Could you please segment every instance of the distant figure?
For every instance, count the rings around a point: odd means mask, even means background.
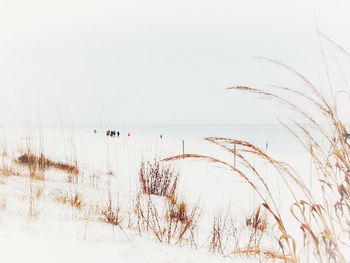
[[[131,133],[130,135],[130,131],[128,134],[128,137],[130,137]]]
[[[115,137],[116,133],[114,130],[112,131],[111,132],[111,137]]]
[[[161,133],[160,135],[160,139],[164,138],[163,137]]]
[[[117,137],[121,136],[120,135],[120,132],[118,130],[117,132]]]
[[[94,133],[95,134],[97,134],[97,130],[95,128]]]
[[[110,132],[111,134],[110,130],[107,130],[106,135],[106,136],[110,136]]]

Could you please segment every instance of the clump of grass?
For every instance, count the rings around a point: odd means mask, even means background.
[[[267,240],[268,235],[273,233],[268,227],[268,223],[266,215],[261,212],[260,208],[257,208],[255,212],[245,218],[243,224],[240,221],[236,222],[232,219],[229,208],[226,215],[214,216],[213,220],[211,233],[209,239],[209,251],[215,253],[219,253],[225,256],[231,255],[233,250],[236,252],[232,254],[239,254],[238,251],[247,251],[248,249],[261,248],[261,244],[263,239]],[[272,249],[268,250],[278,255],[278,252]],[[245,247],[245,250],[241,249]]]
[[[64,204],[68,204],[73,207],[78,209],[82,209],[80,208],[84,207],[84,202],[82,196],[78,192],[71,194],[59,192],[59,194],[57,194],[55,198],[57,202],[63,203]]]
[[[73,194],[70,198],[69,202],[71,206],[77,208],[77,209],[81,209],[84,205],[84,203],[82,197],[79,193],[74,193],[76,194]]]
[[[246,218],[246,225],[250,227],[256,231],[264,232],[267,230],[268,226],[266,215],[262,215],[261,213],[260,206],[256,211],[256,212]]]
[[[228,247],[231,251],[233,247],[237,247],[239,241],[238,230],[230,214],[229,209],[226,214],[227,215],[214,216],[209,239],[209,251],[215,253],[219,253],[223,255],[226,255]]]
[[[75,164],[70,164],[58,161],[54,161],[48,158],[43,154],[41,154],[38,156],[34,154],[30,151],[19,156],[16,160],[17,163],[22,165],[26,165],[32,168],[34,173],[37,169],[38,169],[42,171],[49,168],[53,168],[67,172],[69,174],[71,174],[75,175],[79,174],[79,170],[76,162]]]
[[[0,172],[2,175],[7,177],[8,176],[20,176],[21,174],[16,170],[12,167],[8,166],[2,168],[1,167]]]
[[[198,226],[199,208],[197,204],[190,209],[187,204],[184,200],[178,200],[176,196],[172,196],[167,198],[167,205],[166,217],[168,233],[168,240],[175,236],[177,240],[176,244],[188,243],[192,246],[197,246],[197,240],[196,242],[195,232]]]
[[[169,221],[173,221],[178,222],[185,223],[192,220],[189,217],[187,209],[187,204],[183,201],[178,201],[175,195],[170,197],[168,197],[168,212],[167,217]]]
[[[176,196],[176,191],[179,174],[174,171],[172,167],[164,162],[154,159],[154,162],[142,162],[139,172],[140,193],[138,194],[134,205],[138,229],[140,235],[144,232],[152,233],[158,241],[168,243],[174,242],[179,243],[188,242],[192,245],[197,245],[195,238],[194,233],[197,226],[198,210],[197,206],[190,209],[185,201],[179,201]]]
[[[221,218],[217,217],[214,217],[212,226],[211,235],[210,239],[209,250],[214,253],[218,252],[219,253],[224,254],[223,235],[224,237],[225,226],[224,222],[222,222]]]
[[[125,232],[123,227],[122,224],[123,219],[121,215],[121,210],[119,207],[115,209],[112,208],[111,205],[109,205],[105,208],[103,208],[99,210],[99,219],[103,221],[105,223],[110,224],[113,228],[113,237],[114,235],[114,228],[117,227],[119,228],[125,237],[126,239],[130,241],[130,239],[126,232]]]
[[[122,220],[121,216],[120,215],[120,209],[116,209],[114,210],[109,206],[106,208],[101,210],[100,215],[102,221],[106,223],[110,224],[114,226],[118,226],[121,224]]]
[[[268,223],[267,221],[266,214],[263,215],[260,209],[260,207],[259,206],[257,210],[256,208],[256,212],[246,218],[246,226],[250,229],[250,233],[249,238],[248,247],[259,247],[263,234],[267,231],[268,227]]]
[[[15,161],[16,163],[21,165],[25,165],[28,167],[29,175],[30,179],[43,180],[45,179],[44,173],[46,168],[45,162],[45,158],[43,154],[37,157],[37,156],[33,154],[29,149],[27,152],[19,156]]]
[[[178,178],[179,175],[173,169],[170,165],[155,159],[153,162],[146,162],[142,161],[141,166],[139,172],[139,181],[141,189],[144,194],[151,194],[161,196],[170,196],[174,194],[176,190],[177,186]]]
[[[182,244],[186,243],[197,248],[197,241],[195,233],[198,226],[199,210],[197,205],[189,209],[187,204],[183,201],[179,201],[174,197],[169,197],[165,199],[154,199],[156,196],[145,195],[139,194],[136,199],[135,204],[134,204],[138,230],[140,235],[144,233],[151,233],[159,242],[168,243]],[[165,203],[165,209],[164,206],[164,201]]]
[[[2,161],[2,166],[0,169],[0,173],[4,176],[18,176],[20,175],[18,171],[14,169],[13,165],[10,164],[7,150],[5,146],[3,146],[2,149],[1,153]]]

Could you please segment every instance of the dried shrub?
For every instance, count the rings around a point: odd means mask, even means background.
[[[39,154],[41,155],[37,156],[28,150],[28,153],[25,153],[19,156],[15,161],[20,164],[22,165],[26,165],[31,169],[34,171],[39,170],[44,171],[44,170],[49,168],[53,168],[64,171],[70,174],[76,175],[79,174],[79,170],[76,162],[74,165],[57,161],[54,161],[44,156],[44,154]]]
[[[156,159],[152,162],[146,162],[142,161],[141,166],[139,172],[139,181],[143,194],[151,194],[161,196],[170,196],[174,194],[176,190],[179,174],[174,171],[170,165]]]

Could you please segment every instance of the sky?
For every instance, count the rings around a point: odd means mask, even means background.
[[[294,76],[278,67],[255,57],[260,56],[276,59],[296,68],[323,89],[328,89],[321,48],[325,50],[327,60],[336,59],[338,67],[330,65],[332,88],[342,89],[348,83],[340,78],[348,75],[338,71],[348,72],[348,62],[317,34],[317,28],[345,48],[350,46],[350,36],[347,32],[350,24],[350,2],[335,0],[263,0],[175,0],[83,0],[62,0],[58,1],[38,0],[0,0],[0,122],[88,125],[112,123],[119,124],[203,124],[270,123],[289,115],[274,103],[258,100],[250,96],[226,90],[230,86],[249,85],[259,88],[272,84],[300,87]],[[339,101],[348,102],[339,92]]]

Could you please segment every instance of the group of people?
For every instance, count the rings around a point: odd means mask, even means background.
[[[107,129],[106,136],[115,137],[117,136],[118,138],[120,136],[120,132],[118,130],[117,132],[113,130],[108,130]]]
[[[120,131],[111,130],[107,130],[106,132],[106,136],[109,137],[120,137],[121,134]],[[128,132],[127,136],[129,137],[131,136],[130,132]],[[161,135],[160,133],[160,139],[164,138],[163,137],[162,133]],[[94,130],[94,133],[97,134],[97,130]]]

